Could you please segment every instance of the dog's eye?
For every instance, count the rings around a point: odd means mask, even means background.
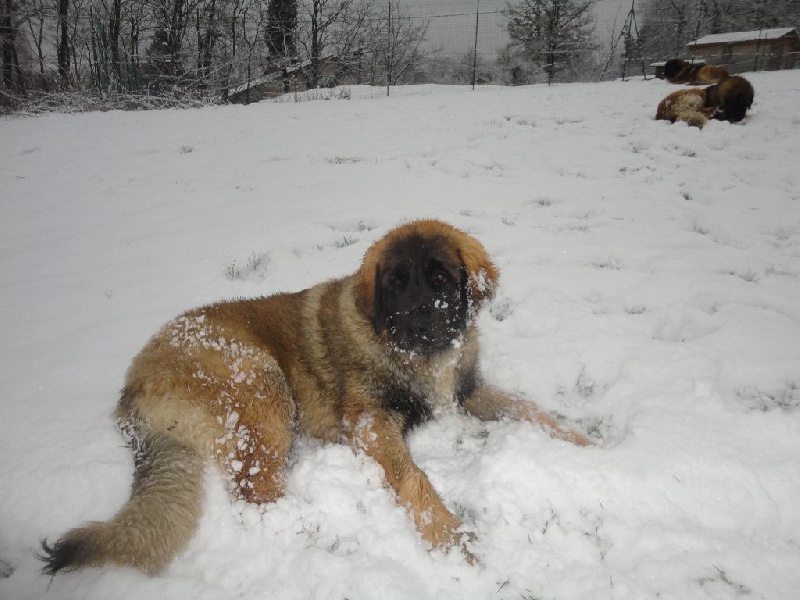
[[[431,276],[431,282],[435,285],[443,285],[448,281],[448,277],[446,273],[442,271],[435,271]]]
[[[389,277],[388,282],[389,286],[395,289],[403,289],[406,284],[406,279],[403,275],[399,273],[395,273]]]

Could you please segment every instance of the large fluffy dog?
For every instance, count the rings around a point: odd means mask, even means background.
[[[657,108],[656,120],[682,121],[694,126],[701,128],[706,124],[708,117],[733,122],[739,122],[745,117],[747,109],[751,107],[754,97],[754,91],[752,85],[745,78],[738,76],[732,76],[715,85],[710,86],[704,89],[696,88],[681,90],[671,93],[661,100]]]
[[[713,65],[700,65],[694,64],[678,59],[671,59],[666,62],[664,68],[664,76],[670,83],[681,84],[704,85],[717,83],[727,78],[730,75],[725,67]]]
[[[731,122],[738,122],[744,119],[746,112],[752,105],[754,98],[754,89],[748,80],[740,76],[732,76],[717,84],[706,88],[706,105],[716,107],[714,118]]]
[[[402,225],[369,247],[357,273],[295,293],[213,304],[186,313],[170,322],[149,341],[130,366],[116,415],[135,452],[135,473],[130,500],[110,521],[89,523],[68,532],[50,547],[43,541],[45,573],[106,564],[130,565],[152,575],[161,572],[193,536],[201,509],[204,463],[215,462],[229,478],[231,494],[254,503],[271,502],[283,494],[287,458],[296,430],[328,442],[344,442],[378,461],[400,504],[408,508],[422,537],[435,548],[463,544],[460,520],[447,509],[424,473],[414,464],[403,436],[411,429],[445,408],[457,407],[488,421],[505,415],[538,423],[552,435],[583,446],[593,443],[582,434],[562,428],[555,419],[532,404],[484,385],[477,371],[478,343],[475,321],[477,310],[493,294],[498,273],[479,241],[440,221],[422,220]]]

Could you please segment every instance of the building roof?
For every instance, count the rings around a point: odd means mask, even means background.
[[[777,39],[796,31],[796,28],[787,27],[789,28],[778,28],[739,32],[733,32],[708,35],[691,42],[686,46],[697,46],[717,44],[727,44],[752,41]]]

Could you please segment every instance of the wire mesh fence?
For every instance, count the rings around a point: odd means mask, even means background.
[[[794,68],[798,52],[796,25],[800,24],[800,4],[795,0],[726,1],[702,0],[596,0],[586,1],[556,0],[456,0],[424,1],[405,0],[402,4],[385,3],[375,18],[385,22],[385,35],[392,40],[392,28],[404,23],[409,30],[425,32],[407,69],[392,71],[392,61],[388,56],[376,80],[385,81],[385,90],[374,82],[364,87],[359,80],[343,90],[340,79],[335,92],[315,90],[303,93],[304,81],[297,81],[291,96],[282,100],[327,97],[337,94],[349,97],[421,92],[429,85],[456,84],[474,87],[478,85],[510,85],[572,81],[596,81],[615,78],[660,76],[662,63],[671,58],[725,65],[731,73],[763,69]],[[522,22],[521,32],[514,29],[515,18]],[[732,38],[722,32],[741,32]],[[413,90],[396,88],[413,84]],[[708,45],[704,40],[719,36]]]
[[[731,71],[794,67],[798,49],[796,26],[800,25],[800,3],[796,0],[669,0],[365,0],[87,0],[72,3],[43,0],[22,0],[0,3],[1,66],[0,105],[71,92],[146,106],[220,101],[248,103],[268,98],[359,97],[423,91],[430,85],[508,85],[606,79],[654,74],[658,62],[673,58],[690,58],[729,65]],[[750,31],[751,40],[734,43],[730,37],[700,45],[704,36]]]
[[[509,33],[509,23],[516,3],[505,0],[404,0],[382,3],[373,18],[382,23],[383,34],[390,40],[385,47],[386,54],[378,63],[377,76],[368,82],[355,76],[359,71],[350,72],[350,81],[335,78],[329,81],[339,86],[335,92],[314,91],[302,93],[306,88],[304,80],[292,79],[292,99],[325,97],[329,95],[370,96],[420,92],[432,85],[514,85],[542,82],[601,79],[621,75],[624,57],[616,55],[618,48],[617,39],[624,25],[629,11],[628,0],[596,0],[585,2],[526,2],[536,8],[537,4],[559,8],[559,4],[571,4],[584,9],[587,16],[585,26],[578,32],[564,31],[565,39],[548,55],[545,48],[522,49]],[[547,74],[547,67],[559,53],[563,58],[555,73]],[[396,34],[397,30],[423,32],[418,40]],[[413,86],[414,90],[396,90],[400,86]],[[551,15],[545,14],[542,18],[552,20]],[[339,89],[345,84],[348,90]]]

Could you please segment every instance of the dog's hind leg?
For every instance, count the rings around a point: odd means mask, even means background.
[[[283,494],[286,460],[291,449],[295,410],[291,391],[275,359],[261,347],[243,340],[229,340],[224,330],[197,318],[185,318],[166,328],[167,334],[155,339],[134,363],[129,373],[129,387],[148,390],[129,399],[125,395],[117,414],[122,418],[132,406],[151,427],[197,449],[200,455],[218,464],[229,482],[229,490],[233,496],[255,503],[272,502]]]
[[[289,388],[276,364],[268,367],[259,364],[260,369],[252,371],[255,375],[238,382],[223,396],[226,407],[225,432],[217,441],[215,452],[218,462],[230,477],[232,494],[249,502],[260,504],[274,501],[284,494],[286,463],[292,446],[295,415],[295,405]]]
[[[217,463],[229,480],[229,490],[233,496],[255,503],[272,502],[283,494],[286,462],[291,449],[295,412],[294,399],[285,377],[274,357],[257,340],[249,339],[246,331],[228,330],[202,314],[179,318],[164,329],[164,333],[153,341],[131,369],[130,378],[159,393],[146,395],[138,403],[140,410],[154,428],[164,431],[188,444],[197,446],[202,455]]]

